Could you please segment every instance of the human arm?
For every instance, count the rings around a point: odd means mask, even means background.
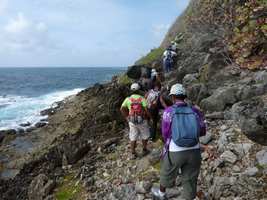
[[[172,109],[173,108],[169,107],[165,109],[163,114],[162,121],[162,136],[164,140],[165,144],[169,138],[170,140],[171,134],[171,130],[172,114]]]
[[[160,102],[164,109],[166,109],[168,107],[165,101],[162,96],[161,94],[159,97]]]
[[[123,102],[120,109],[121,113],[126,120],[127,120],[129,112],[128,105],[128,98],[126,98]]]

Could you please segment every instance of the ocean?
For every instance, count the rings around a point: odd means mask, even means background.
[[[96,83],[103,83],[109,81],[114,75],[125,72],[125,68],[113,67],[115,68],[78,68],[71,68],[0,68],[0,130],[21,128],[19,124],[30,122],[32,125],[46,117],[40,115],[40,111],[50,107],[55,102],[60,101],[69,96],[76,94],[82,90]]]

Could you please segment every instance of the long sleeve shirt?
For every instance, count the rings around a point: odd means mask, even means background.
[[[173,109],[175,109],[171,106],[164,110],[162,122],[162,136],[165,144],[164,147],[162,154],[163,157],[169,149],[169,147],[171,140],[172,137],[170,136],[172,135],[171,130],[172,121]],[[202,113],[196,107],[192,106],[193,113],[194,111],[198,117],[198,121],[200,129],[200,136],[204,136],[206,133],[206,125],[204,121],[204,117]],[[180,102],[176,102],[176,104],[178,107],[180,106],[184,106],[188,105],[184,102],[178,101]]]

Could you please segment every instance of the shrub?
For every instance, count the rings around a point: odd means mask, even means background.
[[[152,63],[152,62],[160,59],[164,51],[164,49],[160,48],[155,48],[157,49],[152,49],[147,55],[143,57],[135,63],[137,64],[135,65],[148,65]]]

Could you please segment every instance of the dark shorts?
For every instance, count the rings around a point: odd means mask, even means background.
[[[200,169],[201,161],[201,154],[199,149],[193,149],[195,150],[191,150],[176,152],[170,152],[166,154],[161,162],[160,179],[160,184],[165,187],[168,188],[174,186],[175,182],[176,179],[178,175],[179,170],[180,168],[182,173],[181,176],[182,183],[183,189],[183,198],[188,199],[194,199],[196,195],[197,189],[197,181]]]

